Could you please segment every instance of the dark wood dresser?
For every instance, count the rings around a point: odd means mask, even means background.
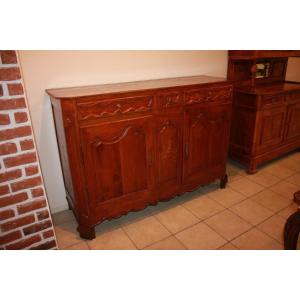
[[[272,159],[296,149],[300,149],[300,83],[285,81],[287,64],[289,56],[300,56],[300,51],[274,51],[252,50],[250,51],[229,51],[228,78],[234,82],[233,108],[231,132],[230,145],[230,157],[245,165],[249,174],[257,173],[257,166]]]
[[[79,224],[78,229],[81,237],[91,239],[95,237],[94,226],[105,220],[119,217],[131,211],[138,211],[161,200],[167,200],[175,196],[212,182],[217,179],[221,179],[221,188],[225,187],[227,181],[226,170],[226,162],[228,153],[233,85],[224,79],[201,76],[195,76],[105,85],[46,90],[51,99],[68,203],[72,209]]]

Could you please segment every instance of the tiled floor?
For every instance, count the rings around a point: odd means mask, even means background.
[[[112,221],[106,221],[96,227],[96,239],[89,241],[81,239],[76,231],[76,223],[71,211],[66,211],[52,215],[60,249],[78,250],[99,249],[216,249],[224,250],[249,249],[283,249],[283,241],[282,234],[285,221],[298,207],[292,202],[293,193],[300,189],[300,152],[296,152],[262,166],[256,175],[247,175],[242,167],[232,161],[228,163],[229,184],[226,189],[220,190],[218,183],[203,187],[195,191],[173,199],[167,202],[161,202],[156,206],[151,206],[140,212],[132,213]]]

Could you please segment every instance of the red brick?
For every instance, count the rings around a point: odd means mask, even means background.
[[[44,195],[44,191],[43,188],[35,188],[37,189],[32,189],[31,192],[32,196],[35,197],[39,197]]]
[[[21,150],[29,150],[34,148],[34,144],[32,139],[28,140],[23,140],[20,142]]]
[[[55,247],[56,247],[56,242],[55,240],[51,240],[37,246],[30,248],[30,250],[46,250],[51,249]]]
[[[40,199],[38,200],[37,200],[22,204],[23,205],[18,205],[17,208],[19,214],[22,214],[45,207],[47,204],[45,199]]]
[[[5,235],[1,235],[0,238],[0,245],[3,245],[19,239],[23,236],[22,235],[20,231],[13,231],[15,232],[11,232]]]
[[[27,176],[31,176],[37,174],[39,170],[38,167],[39,166],[34,165],[36,166],[30,166],[25,168],[25,172]]]
[[[28,235],[39,232],[50,227],[52,227],[52,222],[49,220],[44,221],[39,223],[36,223],[27,227],[23,228],[23,231],[24,235]]]
[[[9,189],[8,185],[3,185],[1,186],[0,187],[0,196],[5,195],[9,193]]]
[[[35,220],[34,215],[30,215],[23,217],[9,221],[0,225],[3,232],[7,231],[23,226],[34,222]]]
[[[30,126],[20,126],[22,127],[18,127],[10,129],[0,131],[0,141],[3,141],[16,138],[19,137],[30,136],[32,131]]]
[[[0,146],[0,155],[3,155],[15,153],[17,152],[17,148],[15,144],[16,143],[6,143],[1,145]]]
[[[23,123],[28,121],[28,116],[26,112],[18,112],[14,114],[15,119],[16,123]]]
[[[0,97],[4,96],[3,95],[3,88],[1,83],[0,85]]]
[[[15,214],[13,210],[11,209],[7,209],[9,210],[0,211],[0,221],[2,221],[10,218],[15,216]]]
[[[11,250],[18,250],[26,248],[36,243],[41,241],[41,239],[40,235],[37,235],[24,239],[20,241],[13,244],[8,245],[7,244],[6,249]]]
[[[16,179],[22,176],[22,173],[20,169],[16,169],[18,170],[9,171],[2,173],[0,173],[0,183],[7,181],[9,181],[13,179]]]
[[[16,64],[17,62],[17,60],[16,51],[12,50],[1,50],[0,52],[2,63],[3,64]]]
[[[23,180],[15,183],[11,183],[11,187],[13,192],[19,191],[20,190],[29,188],[43,184],[42,183],[42,178],[39,176]]]
[[[22,78],[21,77],[20,71],[18,67],[9,67],[7,68],[0,68],[0,81],[4,81],[15,80]]]
[[[9,125],[10,123],[10,119],[8,114],[0,114],[0,125]]]
[[[37,160],[36,153],[34,152],[30,153],[21,154],[16,156],[10,157],[3,159],[4,165],[8,168],[26,164],[36,162]]]
[[[42,210],[44,211],[37,212],[37,216],[38,220],[41,220],[39,221],[49,218],[49,211],[47,210]]]
[[[18,98],[16,99],[1,99],[0,104],[0,110],[8,110],[15,109],[26,108],[26,103],[24,98]]]
[[[4,197],[0,198],[0,208],[17,203],[24,201],[28,199],[28,196],[26,192],[22,192],[24,193],[19,193],[17,194]]]
[[[9,95],[22,95],[24,94],[23,85],[20,83],[12,83],[7,85],[9,93]]]
[[[43,234],[43,238],[46,239],[50,237],[53,237],[54,236],[54,232],[51,228],[50,230],[45,231],[41,234]]]

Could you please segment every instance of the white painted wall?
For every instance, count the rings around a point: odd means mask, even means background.
[[[202,74],[222,77],[226,77],[227,65],[227,51],[19,51],[19,56],[35,135],[50,206],[52,213],[67,209],[67,203],[65,199],[65,195],[56,139],[51,108],[49,99],[45,92],[46,88],[54,88],[83,85],[99,84],[169,77],[185,76]]]

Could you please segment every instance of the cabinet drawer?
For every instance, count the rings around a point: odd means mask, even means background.
[[[151,111],[153,107],[153,96],[134,96],[136,97],[118,98],[110,100],[92,101],[87,102],[77,103],[78,113],[78,117],[79,121],[83,121],[90,120],[100,119],[117,116],[127,115],[139,113],[143,113]]]
[[[264,108],[271,107],[275,105],[279,105],[284,103],[284,97],[285,96],[281,95],[276,96],[272,95],[270,96],[263,96],[261,102],[261,107]]]
[[[232,89],[231,87],[228,87],[224,88],[206,88],[189,90],[185,92],[185,102],[186,104],[190,104],[206,102],[210,102],[227,103],[231,101],[232,93]]]
[[[183,102],[183,95],[182,93],[174,92],[169,92],[171,93],[166,93],[158,95],[157,98],[157,108],[160,109],[166,109],[170,108],[177,107],[181,106]]]
[[[290,93],[286,95],[287,102],[291,103],[292,102],[299,101],[300,103],[300,92],[293,92],[295,93]]]

